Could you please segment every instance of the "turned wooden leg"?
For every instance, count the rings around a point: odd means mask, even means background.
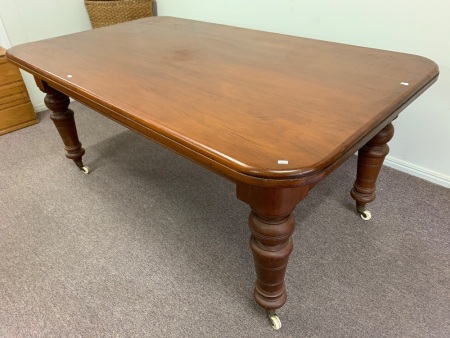
[[[85,152],[78,138],[76,126],[74,118],[74,112],[68,108],[70,101],[69,97],[62,93],[47,85],[45,85],[46,96],[44,101],[46,106],[51,110],[51,118],[55,125],[65,146],[66,157],[74,161],[79,169],[86,173],[88,172],[88,168],[83,165],[82,158]]]
[[[392,139],[394,132],[394,128],[391,122],[389,123],[363,147],[358,152],[358,156],[357,177],[351,191],[351,195],[356,202],[357,211],[360,213],[363,219],[370,219],[371,215],[365,208],[366,204],[373,201],[376,196],[376,181],[385,158],[389,151],[389,146],[386,144]]]
[[[284,279],[289,256],[293,248],[292,234],[295,226],[293,211],[298,203],[306,196],[308,191],[307,187],[295,188],[264,188],[246,185],[238,183],[237,190],[237,195],[239,199],[249,204],[252,210],[248,221],[251,232],[250,247],[253,254],[257,279],[254,291],[254,298],[261,307],[265,309],[275,329],[281,328],[281,323],[276,315],[275,310],[280,308],[285,304],[287,297]]]
[[[284,280],[286,270],[289,256],[293,248],[292,236],[295,226],[294,216],[291,212],[288,216],[280,219],[266,219],[251,210],[248,221],[251,232],[250,245],[254,259],[257,279],[254,294],[256,302],[262,307],[269,310],[277,309],[283,306],[286,301],[286,290]]]

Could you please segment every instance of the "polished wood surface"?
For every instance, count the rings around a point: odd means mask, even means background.
[[[140,132],[180,152],[195,152],[200,163],[236,180],[244,181],[253,178],[299,179],[316,175],[325,170],[344,154],[349,154],[367,142],[367,133],[399,112],[415,94],[431,84],[436,78],[438,72],[436,64],[422,57],[255,31],[172,18],[157,17],[29,44],[25,48],[18,46],[8,50],[8,58],[38,76],[68,91],[70,95],[83,102],[103,102],[95,109],[125,124],[130,120],[139,126]],[[185,155],[193,159],[193,153]],[[298,180],[289,184],[298,185]]]
[[[435,63],[423,57],[249,30],[180,19],[156,17],[15,47],[9,50],[7,56],[14,63],[33,74],[40,89],[47,94],[45,101],[65,146],[66,156],[83,169],[82,157],[84,152],[78,137],[72,111],[68,108],[70,96],[118,122],[236,183],[237,198],[249,205],[250,248],[253,254],[257,279],[254,294],[256,302],[265,309],[274,324],[274,311],[286,302],[287,297],[284,279],[290,254],[293,247],[292,236],[295,226],[293,211],[313,187],[359,149],[357,178],[351,192],[359,213],[364,214],[366,204],[374,200],[378,174],[389,149],[387,143],[393,136],[392,122],[401,111],[438,79],[438,68]]]

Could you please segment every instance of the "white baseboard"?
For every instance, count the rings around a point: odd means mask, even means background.
[[[36,113],[38,113],[48,109],[45,105],[44,102],[40,102],[40,103],[34,105],[33,107]]]
[[[387,156],[384,163],[387,166],[398,170],[412,175],[426,180],[445,187],[450,189],[450,177],[419,166],[413,164],[393,157]]]

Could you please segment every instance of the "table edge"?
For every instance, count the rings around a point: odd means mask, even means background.
[[[14,47],[6,51],[6,58],[15,65],[34,76],[37,82],[43,81],[56,89],[107,117],[189,159],[233,181],[260,185],[265,186],[292,187],[313,184],[326,176],[356,152],[387,124],[396,118],[400,112],[431,86],[439,78],[439,69],[435,62],[421,56],[417,56],[436,64],[436,75],[379,122],[372,129],[370,133],[364,134],[336,156],[324,160],[313,167],[283,171],[265,171],[242,167],[239,171],[235,163],[218,156],[204,148],[200,148],[195,144],[187,142],[183,143],[181,139],[172,138],[165,134],[128,117],[127,113],[118,108],[100,103],[92,94],[75,86],[68,86],[64,80],[15,57],[11,51]]]

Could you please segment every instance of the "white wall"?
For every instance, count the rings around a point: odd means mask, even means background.
[[[84,4],[84,0],[0,0],[0,16],[2,21],[11,45],[15,45],[23,43],[76,32],[91,29],[90,22]],[[40,111],[46,108],[43,102],[44,94],[36,87],[33,77],[26,73],[22,72],[31,100],[36,111]]]
[[[0,16],[0,46],[7,49],[8,48],[11,46],[9,39],[6,33],[6,31],[4,27],[3,23]]]
[[[430,58],[439,64],[441,73],[439,81],[403,112],[395,122],[396,134],[390,144],[391,152],[386,164],[446,186],[450,187],[450,104],[450,21],[448,17],[450,2],[446,0],[413,1],[407,0],[325,0],[157,0],[158,15],[175,16],[319,39],[417,54]],[[90,29],[90,23],[82,0],[0,0],[0,15],[12,45],[34,40]],[[38,109],[43,107],[42,96],[31,81],[27,80],[33,103]]]

